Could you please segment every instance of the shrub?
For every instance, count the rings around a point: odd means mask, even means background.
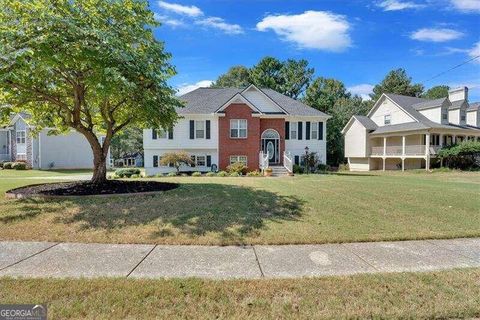
[[[6,161],[0,161],[0,168],[3,168],[4,163],[8,162]]]
[[[232,164],[227,167],[227,172],[231,174],[231,173],[235,173],[234,172],[239,174],[242,175],[246,174],[248,167],[242,163],[238,162]]]
[[[217,174],[214,172],[207,172],[206,175],[208,177],[215,177]]]
[[[242,175],[240,173],[236,172],[233,172],[229,173],[229,176],[232,177],[239,177]]]
[[[177,176],[177,173],[175,172],[169,172],[167,175],[167,177],[173,177]]]
[[[161,160],[160,159],[160,164],[164,166],[167,166],[171,164],[176,168],[177,174],[180,172],[180,166],[183,165],[189,165],[193,164],[191,157],[188,153],[181,151],[183,152],[175,152],[167,153],[163,154]]]
[[[445,163],[447,167],[452,168],[463,169],[461,170],[479,168],[480,166],[480,142],[474,141],[465,141],[461,143],[456,145],[443,147],[438,153],[439,158]]]
[[[228,176],[228,173],[225,171],[222,171],[218,172],[217,176],[221,177],[225,177]]]
[[[340,164],[338,168],[338,171],[349,171],[349,165],[347,164]]]
[[[141,178],[141,175],[137,174],[134,174],[129,177],[131,178]]]
[[[257,177],[261,176],[261,172],[257,170],[253,171],[249,172],[248,171],[247,176],[252,177]]]
[[[192,175],[192,177],[201,177],[202,176],[201,172],[193,172]]]
[[[6,169],[12,169],[13,162],[4,162],[3,164],[3,168]]]
[[[303,174],[304,172],[304,167],[299,165],[295,165],[297,164],[293,165],[293,172],[296,174]]]
[[[160,177],[158,178],[163,177],[165,176],[163,173],[159,173],[154,176],[156,177]]]
[[[24,162],[14,162],[11,167],[12,169],[19,170],[26,170],[27,168],[27,164]]]
[[[321,173],[323,173],[331,170],[331,167],[329,165],[323,164],[319,164],[318,163],[316,172]]]
[[[122,169],[118,169],[115,171],[115,175],[121,178],[129,178],[133,175],[140,175],[141,172],[140,169],[136,168],[124,168]]]

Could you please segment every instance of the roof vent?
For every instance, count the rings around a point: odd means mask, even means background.
[[[448,95],[448,97],[451,102],[464,100],[468,100],[468,88],[466,87],[461,87],[455,89],[449,90]]]

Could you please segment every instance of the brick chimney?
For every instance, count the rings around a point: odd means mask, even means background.
[[[458,88],[449,90],[448,95],[449,100],[452,102],[456,101],[467,100],[468,102],[468,88],[466,87],[462,87]]]

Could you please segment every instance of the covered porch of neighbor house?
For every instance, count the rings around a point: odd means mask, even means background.
[[[462,131],[434,131],[406,132],[391,134],[371,136],[369,141],[370,145],[370,165],[372,170],[400,170],[425,168],[426,170],[430,170],[431,162],[431,158],[436,158],[439,150],[444,146],[456,144],[466,140],[476,140],[480,141],[480,130],[466,130]]]
[[[11,140],[10,131],[7,129],[0,129],[0,161],[10,161],[12,157],[11,156]]]

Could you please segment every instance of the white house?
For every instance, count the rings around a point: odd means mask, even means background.
[[[194,165],[181,168],[182,171],[200,171],[223,170],[233,162],[243,162],[252,170],[264,169],[270,166],[277,170],[291,171],[294,163],[299,163],[306,150],[317,153],[321,162],[326,163],[326,122],[329,116],[298,101],[269,89],[261,89],[253,85],[244,89],[232,88],[199,88],[180,97],[186,106],[177,110],[181,118],[172,129],[167,132],[162,130],[146,129],[143,133],[143,142],[146,174],[150,175],[172,171],[172,167],[160,165],[160,159],[164,153],[179,151],[185,151],[191,154]]]
[[[57,135],[49,135],[49,129],[43,129],[36,135],[32,135],[33,128],[29,123],[30,115],[23,113],[19,113],[11,117],[9,124],[5,127],[0,127],[0,161],[25,161],[32,169],[89,169],[93,167],[93,154],[90,145],[84,136],[74,131],[67,134]]]
[[[342,131],[345,137],[345,155],[348,159],[349,166],[351,171],[358,171],[398,169],[430,168],[431,159],[436,157],[437,152],[442,146],[454,144],[467,139],[480,139],[480,124],[479,103],[468,104],[468,88],[464,87],[449,91],[449,96],[444,98],[431,100],[392,94],[383,94],[370,111],[367,116],[353,116]]]

